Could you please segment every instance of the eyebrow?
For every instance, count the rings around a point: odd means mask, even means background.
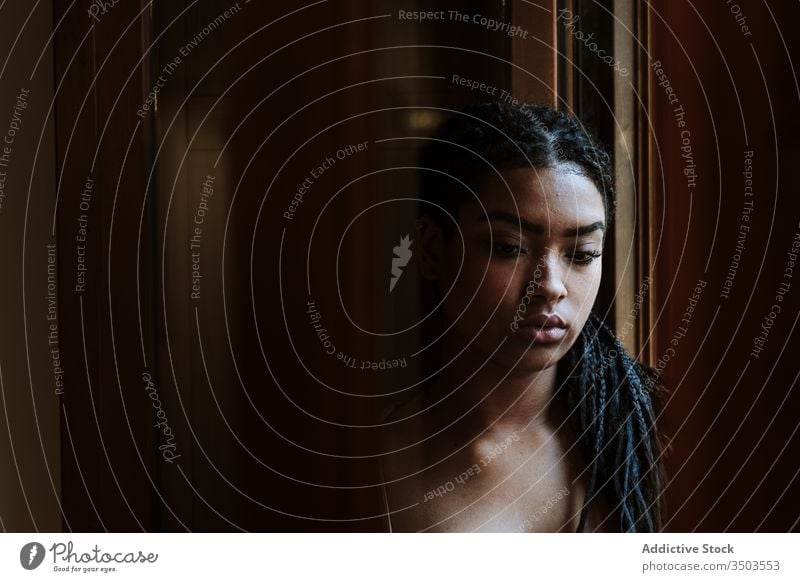
[[[512,224],[514,226],[538,235],[546,234],[546,227],[540,224],[530,222],[508,212],[488,212],[490,213],[481,216],[480,221],[485,221],[498,220]],[[590,224],[565,230],[562,234],[563,237],[574,237],[589,234],[598,230],[605,232],[606,227],[604,221],[597,221]]]

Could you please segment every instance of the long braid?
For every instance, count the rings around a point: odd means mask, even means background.
[[[605,434],[605,414],[607,391],[607,383],[602,375],[595,384],[589,370],[601,364],[596,358],[596,353],[586,348],[589,344],[585,343],[582,350],[583,364],[577,367],[581,372],[579,379],[575,384],[578,390],[569,390],[568,397],[570,410],[578,409],[580,416],[579,426],[592,427],[592,459],[598,459],[602,451]],[[591,470],[588,489],[581,514],[578,531],[583,531],[588,513],[589,501],[594,496],[597,480],[598,464],[594,461],[591,465]],[[594,387],[594,391],[590,390]]]
[[[655,433],[652,393],[659,386],[653,372],[631,358],[611,331],[596,315],[592,314],[575,344],[560,363],[561,391],[566,399],[575,428],[581,436],[580,442],[589,460],[589,481],[577,531],[584,531],[592,500],[602,491],[612,503],[620,531],[629,532],[657,531],[660,526],[660,497],[662,485],[658,461],[660,448]]]

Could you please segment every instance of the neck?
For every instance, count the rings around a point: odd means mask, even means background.
[[[553,426],[553,414],[558,408],[554,398],[557,371],[555,365],[540,371],[532,371],[510,368],[487,360],[487,356],[469,347],[458,356],[462,343],[450,340],[445,342],[443,363],[448,362],[427,392],[429,403],[440,402],[438,406],[447,420],[446,424],[455,421],[453,427],[460,440],[475,438],[479,435],[499,435],[517,433],[524,430],[530,434]]]

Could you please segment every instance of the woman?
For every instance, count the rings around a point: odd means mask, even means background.
[[[490,103],[466,109],[448,120],[425,146],[421,158],[421,213],[415,245],[422,275],[435,285],[441,326],[441,363],[430,384],[387,417],[391,454],[383,461],[384,499],[392,531],[657,531],[660,525],[660,460],[651,395],[659,385],[652,371],[633,360],[592,310],[602,274],[601,254],[615,204],[609,156],[575,119],[543,105]]]

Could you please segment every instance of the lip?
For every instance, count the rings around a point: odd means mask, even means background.
[[[537,313],[539,314],[534,314],[528,317],[520,323],[520,327],[527,326],[542,327],[566,328],[566,324],[562,318],[555,314]]]
[[[536,343],[553,343],[561,341],[566,336],[566,324],[560,316],[553,314],[536,314],[527,318],[519,324],[518,333],[531,340]]]

